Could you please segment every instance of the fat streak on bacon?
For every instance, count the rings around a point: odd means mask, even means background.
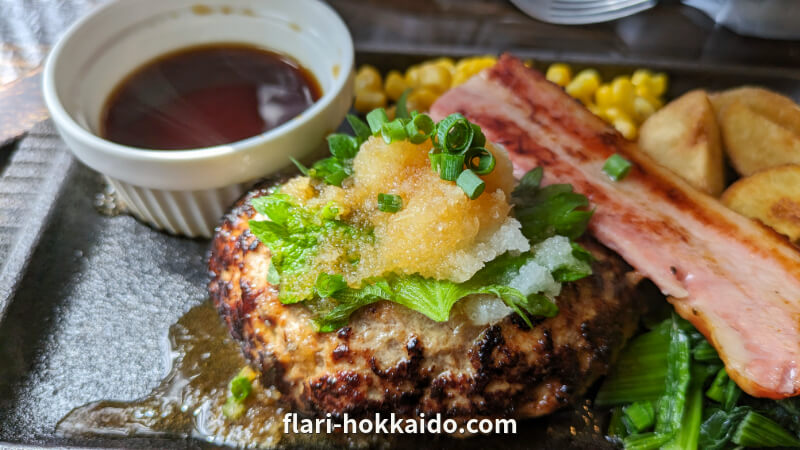
[[[569,183],[589,198],[595,210],[588,231],[658,286],[680,315],[697,327],[717,349],[729,374],[743,390],[754,396],[778,399],[800,394],[800,253],[788,241],[767,228],[724,207],[720,202],[694,189],[655,162],[557,86],[515,58],[504,54],[497,64],[440,97],[430,111],[437,120],[457,111],[481,126],[488,139],[507,147],[518,176],[537,166],[544,167],[545,183]],[[628,177],[615,183],[601,170],[605,160],[617,152],[635,164]]]

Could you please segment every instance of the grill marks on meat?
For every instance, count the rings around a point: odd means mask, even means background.
[[[545,167],[545,183],[570,183],[597,207],[589,231],[602,243],[619,254],[636,269],[654,281],[675,307],[679,314],[693,323],[717,347],[729,373],[745,391],[754,396],[781,398],[800,394],[800,253],[785,240],[766,228],[725,208],[716,200],[690,188],[675,175],[660,167],[617,132],[535,71],[525,68],[519,60],[504,54],[498,64],[441,97],[431,109],[435,119],[457,111],[481,126],[487,138],[505,145],[519,175],[536,166]],[[606,158],[617,152],[634,162],[634,168],[625,180],[613,183],[601,170]]]
[[[209,265],[213,277],[208,288],[214,303],[249,360],[262,369],[267,382],[274,382],[298,410],[314,414],[362,414],[379,411],[401,413],[443,413],[453,417],[505,415],[523,417],[547,414],[580,396],[595,379],[606,373],[613,358],[636,327],[639,313],[630,283],[625,282],[629,267],[611,252],[593,242],[584,243],[597,257],[594,276],[566,286],[558,301],[561,311],[557,317],[539,320],[532,330],[511,315],[493,326],[475,326],[465,316],[455,313],[447,323],[436,323],[418,313],[387,301],[366,306],[353,315],[348,326],[331,333],[317,334],[309,320],[309,312],[301,305],[283,305],[277,300],[277,289],[266,282],[270,256],[268,249],[255,240],[248,228],[248,219],[255,214],[247,201],[268,191],[258,188],[241,201],[224,221],[213,240]]]

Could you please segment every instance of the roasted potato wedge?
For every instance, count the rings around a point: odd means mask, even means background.
[[[784,165],[762,171],[741,179],[729,187],[721,197],[721,201],[727,206],[745,216],[759,220],[795,242],[800,242],[800,165]]]
[[[669,169],[682,178],[695,188],[716,197],[720,195],[724,188],[724,164],[719,131],[712,106],[705,91],[697,90],[687,93],[668,104],[645,121],[640,129],[639,147],[661,165]]]
[[[800,106],[791,99],[780,94],[758,87],[745,86],[709,95],[718,118],[720,118],[727,107],[734,103],[741,103],[748,107],[755,112],[765,117],[795,134],[800,135]]]
[[[800,134],[795,133],[743,103],[738,101],[734,101],[721,110],[720,127],[724,145],[733,167],[741,175],[748,176],[762,170],[787,164],[800,164]]]

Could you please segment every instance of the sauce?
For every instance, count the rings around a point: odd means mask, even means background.
[[[218,445],[267,448],[304,447],[323,448],[426,448],[432,445],[442,449],[480,450],[490,447],[542,449],[567,447],[600,449],[615,448],[614,444],[604,438],[602,431],[606,429],[607,414],[593,410],[588,400],[544,418],[519,421],[517,435],[476,436],[469,438],[453,438],[443,435],[319,434],[284,434],[282,419],[284,414],[291,411],[274,386],[262,385],[257,379],[253,383],[253,389],[245,404],[247,411],[240,419],[230,420],[221,413],[228,393],[228,383],[246,363],[239,347],[231,338],[210,301],[191,309],[170,328],[168,356],[172,362],[171,370],[158,386],[145,397],[130,402],[101,400],[75,408],[58,422],[56,434],[67,438],[118,437],[193,439]]]
[[[117,143],[138,148],[171,150],[199,148],[227,144],[261,134],[286,122],[304,111],[320,98],[321,90],[313,75],[288,56],[241,44],[216,44],[207,46],[194,47],[167,54],[147,64],[122,81],[107,100],[101,120],[100,136]]]

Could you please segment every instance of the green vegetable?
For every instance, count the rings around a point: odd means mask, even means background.
[[[495,157],[486,149],[482,147],[473,147],[465,153],[465,161],[467,168],[471,170],[478,175],[486,175],[490,173],[494,170],[496,163]]]
[[[437,124],[437,140],[439,145],[445,151],[449,153],[456,153],[461,154],[467,151],[471,147],[474,136],[474,130],[471,125],[463,115],[456,113],[448,116]]]
[[[715,349],[711,345],[708,341],[704,338],[694,346],[692,351],[694,359],[698,361],[719,361],[719,357]]]
[[[354,158],[358,152],[359,144],[356,138],[342,133],[336,133],[328,136],[327,139],[330,151],[333,156],[340,161]]]
[[[427,114],[418,114],[411,118],[405,126],[409,141],[415,144],[419,144],[430,138],[431,134],[435,131],[435,125],[432,119]]]
[[[409,88],[404,91],[398,99],[396,103],[396,115],[395,113],[396,118],[409,119],[410,115],[407,109],[407,97],[412,90],[413,89]]]
[[[456,181],[459,175],[462,173],[464,164],[464,156],[455,154],[443,153],[431,153],[429,156],[433,170],[438,173],[441,179],[449,181]]]
[[[623,415],[622,420],[630,434],[643,432],[652,427],[655,423],[655,409],[652,402],[646,401],[637,401],[623,408]]]
[[[686,333],[678,326],[676,316],[673,316],[670,332],[670,344],[667,357],[667,373],[665,381],[666,391],[659,401],[656,432],[663,433],[674,433],[680,426],[685,406],[687,391],[690,379],[690,356],[689,339]]]
[[[800,440],[788,432],[774,421],[754,411],[749,411],[740,422],[732,438],[732,442],[738,445],[746,447],[800,447]]]
[[[617,363],[610,374],[603,383],[595,400],[595,405],[602,406],[620,405],[637,401],[654,401],[659,399],[664,391],[667,368],[667,362],[670,340],[668,327],[663,324],[658,327],[633,339],[623,350],[618,359]]]
[[[403,206],[403,202],[402,198],[398,195],[379,193],[377,198],[378,202],[378,209],[383,212],[395,213],[401,210]]]
[[[627,436],[623,440],[624,448],[627,450],[647,450],[656,449],[669,442],[672,438],[672,434],[665,433],[649,432],[650,433],[645,433]]]
[[[229,383],[228,388],[228,395],[222,410],[224,415],[230,419],[235,420],[242,416],[246,410],[244,403],[252,391],[252,386],[251,382],[255,377],[255,372],[245,366]]]
[[[469,198],[474,200],[480,196],[485,189],[485,182],[469,168],[461,172],[456,181],[457,185],[466,193]]]
[[[310,172],[308,168],[299,161],[293,157],[289,156],[290,161],[293,163],[304,176],[309,176]]]
[[[390,144],[397,141],[402,141],[407,139],[405,125],[401,119],[396,119],[392,121],[383,123],[381,130],[381,134],[383,139],[386,144]]]
[[[542,168],[536,168],[524,175],[519,184],[512,193],[512,198],[514,205],[514,215],[522,224],[522,232],[530,240],[534,242],[540,242],[549,237],[556,235],[562,235],[574,240],[584,233],[594,211],[581,210],[589,205],[588,199],[583,195],[573,192],[571,184],[555,184],[544,187],[540,187],[543,172]]]
[[[315,294],[322,298],[328,298],[332,296],[337,292],[347,287],[347,284],[342,275],[336,274],[333,275],[325,273],[320,273],[317,278],[315,285]]]
[[[614,407],[612,411],[609,423],[608,434],[609,436],[619,438],[621,439],[625,437],[629,434],[625,425],[623,421],[623,415],[624,415],[622,407]]]
[[[372,134],[370,127],[366,123],[356,116],[352,114],[347,114],[346,118],[349,124],[354,132],[356,137],[358,141],[359,146],[371,136]]]
[[[698,448],[705,450],[719,450],[725,448],[732,438],[734,433],[742,419],[748,414],[751,408],[740,406],[728,411],[719,410],[714,412],[701,424],[699,433]]]
[[[323,180],[326,184],[340,186],[343,180],[352,174],[352,169],[351,164],[347,161],[343,161],[335,157],[330,157],[318,161],[314,163],[307,173],[310,177]]]
[[[676,450],[697,449],[700,431],[700,427],[703,416],[703,384],[704,378],[699,378],[699,382],[693,379],[687,396],[686,407],[680,426],[673,438],[666,444],[662,448],[662,450]]]
[[[472,144],[473,147],[481,147],[485,146],[486,142],[486,138],[479,126],[475,124],[470,124],[473,131],[473,135]]]
[[[366,115],[367,122],[373,135],[376,135],[381,132],[383,124],[389,122],[389,120],[385,110],[383,108],[379,108],[372,111]]]
[[[271,252],[271,265],[274,271],[272,278],[280,280],[279,300],[284,303],[294,303],[312,298],[314,294],[314,285],[316,274],[309,274],[309,267],[317,253],[319,245],[324,241],[341,242],[345,247],[355,242],[371,242],[371,237],[368,232],[356,228],[331,216],[333,209],[331,205],[315,210],[296,204],[293,198],[285,194],[276,193],[254,199],[250,201],[256,211],[267,216],[271,220],[265,221],[250,220],[250,230]]]
[[[613,181],[619,181],[625,178],[631,170],[632,164],[626,159],[620,155],[615,153],[615,154],[608,158],[603,166],[603,170]]]

